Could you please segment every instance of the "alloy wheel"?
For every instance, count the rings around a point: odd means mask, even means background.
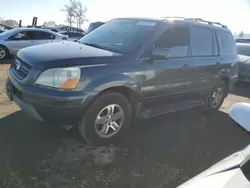
[[[4,59],[6,55],[6,53],[4,49],[2,48],[0,48],[0,60]]]
[[[121,128],[123,124],[124,118],[124,114],[123,110],[119,105],[115,104],[111,104],[103,108],[98,114],[95,121],[95,129],[98,135],[104,138],[109,138],[113,136],[118,133]]]
[[[217,88],[216,88],[212,96],[212,102],[211,100],[212,105],[211,103],[212,108],[216,108],[220,105],[223,100],[224,95],[223,92],[223,88],[219,87]]]

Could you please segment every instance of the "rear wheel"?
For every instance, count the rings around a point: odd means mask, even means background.
[[[78,128],[81,135],[89,144],[96,145],[104,145],[113,143],[117,142],[117,139],[120,138],[121,134],[124,133],[131,123],[131,119],[132,115],[131,108],[130,104],[126,97],[118,93],[114,92],[106,92],[97,97],[95,101],[90,105],[83,118],[78,125]]]
[[[227,94],[227,91],[226,84],[222,81],[220,82],[214,86],[207,98],[206,100],[205,107],[205,111],[214,111],[219,109],[223,103],[225,98]]]
[[[9,53],[6,47],[0,45],[0,61],[3,60],[5,60],[8,56],[9,58]]]

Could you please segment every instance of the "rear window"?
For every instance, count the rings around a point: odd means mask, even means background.
[[[234,40],[236,41],[234,42],[239,43],[250,43],[250,39],[246,39],[238,38]]]
[[[55,36],[53,34],[41,31],[34,31],[34,34],[33,39],[38,40],[46,40],[55,39]]]
[[[237,53],[235,42],[233,37],[231,33],[230,32],[220,31],[216,31],[217,37],[218,37],[218,41],[220,45],[221,53],[223,55],[236,55]]]

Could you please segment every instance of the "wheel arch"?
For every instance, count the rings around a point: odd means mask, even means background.
[[[87,105],[86,107],[85,105],[85,110],[84,110],[85,112],[94,101],[96,98],[105,93],[112,92],[116,92],[124,96],[128,101],[131,106],[133,116],[132,119],[134,120],[137,116],[139,112],[140,108],[139,98],[134,90],[128,87],[124,86],[114,86],[106,88],[105,89],[97,93],[91,99]]]

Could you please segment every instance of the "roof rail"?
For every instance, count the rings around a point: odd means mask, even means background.
[[[213,22],[204,20],[200,18],[184,18],[184,20],[197,22],[201,22],[206,23],[210,25],[216,25],[220,26],[224,28],[227,28],[227,26],[222,24],[218,22]]]

